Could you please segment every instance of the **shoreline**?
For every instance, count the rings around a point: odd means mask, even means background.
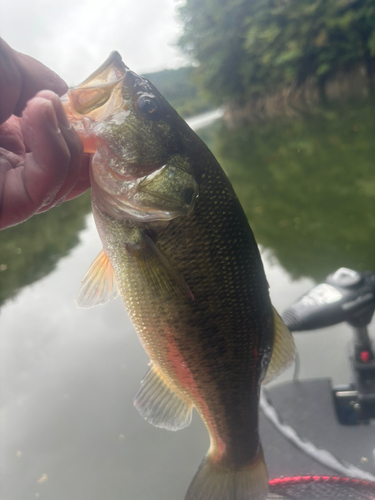
[[[242,103],[234,101],[228,101],[224,103],[223,121],[230,128],[234,128],[243,123],[258,122],[280,117],[298,117],[307,113],[317,113],[322,105],[339,102],[344,103],[351,100],[364,101],[371,98],[375,85],[375,73],[370,77],[364,63],[362,63],[348,71],[338,71],[324,82],[324,84],[318,85],[314,77],[309,78],[299,86],[292,84],[266,95],[254,95],[249,99]]]

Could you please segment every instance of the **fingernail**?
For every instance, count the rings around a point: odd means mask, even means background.
[[[60,129],[59,128],[58,123],[52,103],[48,103],[47,107],[46,108],[46,117],[48,122],[50,126],[56,133],[60,133]]]

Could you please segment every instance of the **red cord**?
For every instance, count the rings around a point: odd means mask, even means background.
[[[353,478],[334,476],[317,476],[307,475],[305,476],[301,476],[285,477],[275,478],[269,481],[271,489],[276,488],[284,487],[301,484],[317,483],[336,484],[343,484],[363,487],[375,491],[375,482],[367,481]]]

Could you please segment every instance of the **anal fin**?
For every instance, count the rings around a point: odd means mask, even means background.
[[[188,426],[190,424],[192,416],[192,404],[181,398],[169,385],[162,373],[153,365],[151,365],[134,400],[134,404],[142,416],[150,423],[157,427],[161,427],[170,430],[178,430]]]
[[[274,336],[273,349],[270,362],[265,376],[262,382],[264,385],[275,378],[289,366],[292,364],[295,356],[295,349],[294,340],[292,335],[278,314],[275,309],[273,309],[274,317]]]

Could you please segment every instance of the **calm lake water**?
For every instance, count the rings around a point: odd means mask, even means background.
[[[142,420],[132,402],[149,362],[119,299],[91,310],[78,310],[74,303],[81,279],[101,248],[90,211],[90,198],[86,195],[81,198],[0,233],[0,335],[1,413],[0,469],[3,473],[1,500],[25,500],[39,498],[49,500],[163,500],[182,499],[192,478],[208,447],[208,434],[196,413],[190,428],[174,433],[155,428]],[[274,305],[281,312],[302,294],[330,273],[343,266],[359,270],[375,269],[374,235],[375,225],[375,108],[367,104],[327,109],[313,115],[243,127],[235,131],[226,130],[220,121],[198,131],[210,147],[227,173],[243,205],[260,247]],[[351,379],[345,348],[351,337],[350,329],[343,324],[328,329],[294,335],[301,359],[301,378],[328,377],[336,383],[347,383]],[[292,370],[288,370],[276,383],[292,378]]]

